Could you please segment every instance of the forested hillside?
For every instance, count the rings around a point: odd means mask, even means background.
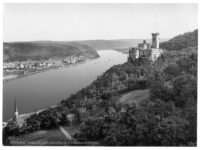
[[[98,57],[98,55],[96,51],[91,47],[86,45],[73,42],[74,43],[56,42],[16,42],[12,43],[4,43],[3,47],[4,49],[4,61],[21,61],[29,59],[37,60],[42,59],[46,59],[58,57],[63,57],[75,55],[78,56],[80,55],[85,56],[89,58],[94,58]]]
[[[198,31],[197,29],[192,32],[187,32],[183,34],[177,36],[173,38],[168,41],[160,43],[160,47],[164,49],[171,50],[180,50],[184,48],[196,46],[198,45]]]
[[[100,145],[117,146],[196,146],[197,138],[197,51],[197,45],[194,45],[192,39],[187,42],[188,47],[181,49],[165,51],[158,60],[153,63],[144,64],[137,60],[133,63],[128,62],[121,65],[114,66],[108,70],[102,75],[97,78],[92,84],[67,98],[61,101],[57,107],[49,109],[43,112],[34,115],[27,119],[27,123],[20,129],[16,127],[15,130],[8,127],[4,130],[6,137],[14,135],[18,136],[39,130],[56,128],[58,124],[69,126],[69,121],[65,114],[75,114],[74,123],[80,125],[80,129],[73,136],[76,141],[83,142],[91,141],[96,142]],[[173,47],[172,42],[166,42],[166,47]],[[86,108],[86,113],[80,110]],[[5,142],[9,143],[9,139]],[[192,36],[193,34],[188,34]]]
[[[7,43],[5,42],[3,46],[4,52],[4,61],[17,61],[15,60],[21,61],[29,59],[33,59],[35,60],[42,59],[46,59],[54,57],[63,57],[75,55],[83,55],[89,58],[94,58],[98,56],[97,52],[95,51],[99,50],[112,49],[123,48],[127,48],[136,44],[138,40],[132,40],[126,39],[128,40],[95,40],[75,41],[46,41],[26,42],[13,42]]]
[[[73,137],[80,141],[98,141],[100,145],[137,146],[192,146],[196,145],[197,131],[197,47],[183,49],[181,52],[174,51],[166,52],[151,66],[132,65],[128,63],[112,68],[102,76],[89,87],[71,97],[71,100],[79,100],[87,94],[87,102],[90,98],[86,105],[93,113],[98,106],[105,110],[97,115],[92,115],[84,121],[81,125],[80,131]],[[144,91],[144,89],[150,89],[150,96],[138,103],[139,98],[135,97],[128,100],[133,102],[131,103],[123,104],[118,102],[118,98],[121,94],[137,90]]]

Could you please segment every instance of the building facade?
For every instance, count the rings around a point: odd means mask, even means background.
[[[129,55],[128,60],[129,62],[133,62],[137,59],[140,59],[141,61],[148,62],[153,62],[162,54],[163,50],[159,48],[159,33],[152,33],[152,44],[146,42],[146,40],[143,40],[143,43],[139,43],[138,46],[139,47],[133,47],[129,49]]]

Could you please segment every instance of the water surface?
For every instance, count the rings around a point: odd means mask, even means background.
[[[112,66],[117,64],[121,64],[127,61],[127,55],[113,50],[102,50],[98,52],[101,57],[81,64],[78,64],[67,67],[52,70],[35,74],[14,80],[3,83],[3,121],[7,120],[13,116],[14,110],[14,102],[15,96],[17,100],[18,110],[20,114],[35,111],[42,108],[54,105],[63,99],[65,99],[70,96],[70,94],[74,93],[87,86],[93,82],[96,78]]]

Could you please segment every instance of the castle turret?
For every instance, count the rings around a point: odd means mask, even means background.
[[[159,48],[159,33],[152,33],[152,48],[160,49]]]
[[[19,115],[17,107],[16,97],[15,99],[14,111],[14,115],[13,120],[16,121],[17,121],[18,115]]]

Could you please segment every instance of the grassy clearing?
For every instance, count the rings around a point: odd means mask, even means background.
[[[122,95],[119,99],[119,102],[123,103],[127,103],[130,104],[135,103],[136,106],[139,106],[141,101],[147,99],[150,95],[150,90],[148,89],[144,89],[146,90],[138,90],[132,91]]]

